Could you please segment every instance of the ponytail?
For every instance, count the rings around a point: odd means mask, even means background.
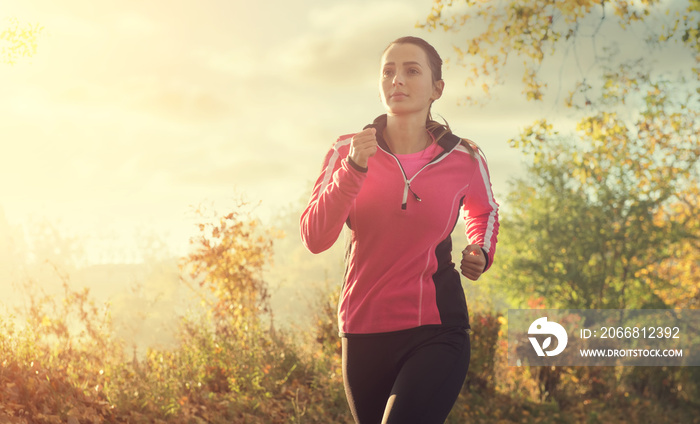
[[[444,125],[434,120],[433,119],[431,114],[429,110],[426,120],[426,129],[434,136],[436,144],[443,136],[453,133],[452,132],[447,122],[443,117]],[[469,153],[472,157],[476,157],[479,148],[473,141],[466,139],[460,137],[460,143]]]

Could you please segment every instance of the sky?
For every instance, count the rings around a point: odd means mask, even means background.
[[[280,221],[280,213],[299,213],[321,168],[322,159],[338,136],[359,131],[384,111],[379,99],[378,84],[380,54],[391,41],[404,35],[418,35],[434,45],[446,63],[442,72],[446,85],[442,98],[433,105],[433,115],[445,118],[455,133],[476,142],[486,155],[496,200],[507,213],[508,180],[523,176],[525,162],[518,151],[509,147],[508,141],[539,117],[571,123],[571,117],[551,100],[539,105],[526,101],[521,93],[522,68],[515,67],[503,73],[505,84],[495,90],[488,104],[463,105],[465,96],[479,96],[481,81],[465,86],[465,70],[454,62],[453,45],[465,45],[465,33],[430,32],[415,27],[430,14],[431,0],[299,0],[295,1],[163,0],[0,0],[0,31],[8,18],[44,26],[35,56],[12,66],[0,63],[0,293],[7,304],[26,301],[26,293],[60,293],[62,277],[67,275],[73,285],[89,287],[96,299],[109,300],[119,334],[140,346],[173,341],[173,316],[189,307],[193,293],[179,284],[176,258],[186,255],[201,219],[193,211],[199,204],[226,213],[243,197],[265,226],[278,225],[295,234],[276,242],[275,264],[268,274],[276,320],[289,322],[309,320],[319,292],[336,286],[342,273],[342,245],[315,257],[301,247],[296,225]],[[562,88],[577,76],[570,57],[541,72],[560,102]],[[619,41],[627,53],[644,34],[612,31],[600,34]],[[682,57],[669,48],[657,60],[663,67],[683,67]],[[581,61],[586,66],[586,44],[581,44]],[[478,295],[469,289],[470,303]]]
[[[8,233],[29,239],[36,222],[49,222],[64,234],[79,240],[84,249],[83,265],[143,261],[143,240],[159,239],[171,255],[180,256],[187,250],[189,238],[196,235],[193,208],[202,203],[225,209],[241,197],[256,205],[255,212],[263,222],[273,224],[279,212],[306,199],[326,152],[339,135],[355,132],[384,112],[378,96],[377,81],[381,52],[392,39],[413,34],[430,41],[448,62],[444,72],[445,94],[433,107],[434,115],[445,117],[456,134],[476,141],[486,154],[497,200],[505,198],[509,180],[524,170],[520,153],[508,147],[508,140],[544,113],[554,115],[553,109],[527,103],[520,94],[520,74],[506,75],[507,83],[486,106],[460,105],[462,98],[481,89],[464,85],[464,69],[451,63],[452,45],[463,41],[458,33],[430,32],[415,27],[430,13],[430,0],[260,1],[204,0],[200,1],[74,0],[32,0],[1,3],[0,20],[9,17],[44,26],[36,55],[13,66],[0,65],[0,216]]]
[[[282,208],[306,198],[327,150],[339,135],[358,131],[383,111],[378,95],[376,78],[381,51],[392,40],[405,34],[420,35],[446,51],[451,39],[444,35],[414,28],[431,10],[428,1],[299,1],[295,2],[189,1],[149,2],[130,0],[92,2],[75,0],[54,1],[32,0],[1,5],[0,19],[8,17],[44,26],[36,56],[12,66],[0,66],[0,206],[9,226],[29,237],[32,222],[48,221],[65,234],[79,238],[85,247],[87,263],[132,262],[141,260],[138,241],[144,234],[161,238],[175,256],[183,253],[195,229],[193,207],[202,203],[225,209],[238,197],[257,204],[256,213],[270,223]],[[506,140],[516,132],[516,116],[488,113],[456,105],[466,92],[459,74],[449,81],[445,96],[434,110],[445,117],[457,133],[480,143],[492,162],[498,191],[504,191],[505,172],[517,166],[517,156],[507,150]]]

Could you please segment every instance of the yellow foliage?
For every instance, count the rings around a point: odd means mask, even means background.
[[[616,23],[623,28],[668,11],[668,6],[659,0],[644,0],[640,2],[593,0],[536,0],[525,2],[517,0],[469,1],[465,4],[433,0],[431,9],[424,22],[416,25],[430,31],[440,29],[447,31],[468,30],[464,42],[465,52],[458,48],[458,63],[470,68],[470,75],[490,86],[503,83],[505,66],[510,58],[524,60],[523,82],[524,86],[523,92],[528,100],[541,100],[543,83],[539,72],[544,59],[559,50],[575,48],[577,39],[592,37],[599,43],[603,37],[595,38],[603,25]],[[691,0],[685,5],[686,13],[677,17],[672,28],[659,34],[658,42],[662,43],[674,37],[679,38],[684,31],[682,38],[687,45],[700,51],[700,46],[697,42],[697,29],[685,20],[690,15],[697,17],[697,5]],[[576,57],[578,67],[583,78],[589,77],[580,63],[585,60]],[[598,51],[587,62],[596,65],[601,56]],[[571,105],[573,96],[569,96],[564,103]],[[484,90],[488,98],[490,91]]]

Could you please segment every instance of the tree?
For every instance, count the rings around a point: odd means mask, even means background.
[[[700,304],[700,243],[698,236],[700,232],[700,222],[697,218],[697,212],[700,208],[700,190],[697,185],[690,189],[686,198],[672,203],[668,206],[673,212],[675,218],[685,226],[689,227],[688,236],[675,244],[667,257],[660,261],[649,263],[638,271],[639,277],[665,304],[677,309],[698,309]],[[666,218],[660,213],[653,218],[658,221]]]
[[[698,208],[697,191],[700,174],[700,122],[697,109],[685,107],[686,97],[674,98],[671,83],[662,81],[654,82],[642,76],[622,78],[626,86],[606,81],[599,103],[603,104],[625,90],[628,102],[634,93],[644,104],[637,117],[629,122],[613,111],[599,111],[579,121],[575,138],[559,135],[545,119],[529,127],[512,145],[521,149],[532,158],[526,176],[517,182],[508,203],[513,206],[512,214],[505,214],[505,225],[518,230],[511,240],[518,251],[506,256],[509,266],[526,273],[509,271],[510,275],[517,275],[519,289],[535,287],[535,291],[556,305],[586,308],[660,307],[678,305],[660,291],[669,276],[668,266],[693,269],[691,250],[700,251],[698,226],[690,211]],[[687,274],[677,274],[683,277],[681,286],[695,286],[697,281]],[[689,257],[678,257],[680,251],[688,253]],[[679,281],[671,280],[667,284],[678,285]]]
[[[180,269],[188,274],[191,279],[212,296],[206,296],[202,299],[208,303],[220,330],[233,331],[246,326],[251,329],[256,328],[262,315],[271,314],[267,281],[262,280],[262,269],[271,260],[274,234],[271,230],[264,231],[259,228],[259,221],[251,218],[245,211],[242,201],[233,211],[224,216],[214,217],[211,221],[199,224],[200,235],[191,240],[191,244],[195,247],[194,251],[181,260]],[[201,208],[196,211],[203,216],[206,212]]]
[[[668,168],[655,164],[644,164],[644,155],[616,151],[605,145],[583,151],[568,139],[552,132],[549,125],[541,123],[514,143],[530,144],[532,162],[525,177],[518,180],[507,201],[511,208],[502,220],[505,249],[499,255],[505,274],[503,278],[515,292],[534,294],[545,298],[548,306],[586,308],[660,307],[679,305],[661,290],[667,284],[684,287],[698,286],[690,274],[678,274],[682,281],[668,280],[670,266],[694,270],[692,257],[679,256],[679,252],[688,253],[694,250],[697,259],[697,223],[687,214],[698,201],[693,196],[692,182],[683,190],[676,192],[674,182],[680,181],[663,177]],[[684,170],[677,166],[678,174],[697,172],[700,149],[685,151],[690,159]],[[635,172],[659,177],[635,180],[633,176]],[[583,130],[582,138],[595,144],[595,137]],[[630,134],[625,137],[627,142],[637,139]]]
[[[673,42],[683,42],[700,55],[699,32],[700,0],[689,0],[667,4],[656,0],[538,0],[524,2],[513,0],[480,1],[474,0],[454,1],[433,0],[433,6],[425,22],[417,26],[431,30],[440,29],[462,35],[466,38],[463,44],[454,46],[458,64],[466,68],[467,84],[474,85],[477,80],[483,81],[482,87],[487,94],[495,84],[503,83],[506,66],[522,58],[524,93],[529,100],[541,100],[548,85],[541,74],[543,64],[557,58],[562,61],[573,59],[579,80],[575,87],[580,91],[586,91],[589,81],[601,80],[601,67],[615,58],[619,51],[612,48],[616,41],[603,38],[604,31],[618,27],[622,29],[637,29],[645,38],[638,41],[645,48],[641,54],[646,58],[652,50]],[[674,11],[669,6],[677,6]],[[471,96],[467,100],[476,101]]]
[[[36,54],[39,37],[44,29],[37,24],[20,24],[17,19],[12,18],[7,20],[7,25],[4,30],[0,30],[0,62],[12,65],[18,62],[19,58],[30,57]]]
[[[486,77],[485,88],[503,81],[504,66],[515,56],[524,58],[524,93],[529,100],[541,100],[547,88],[540,66],[556,54],[573,50],[577,60],[577,39],[586,36],[593,41],[593,66],[581,73],[565,103],[578,120],[574,133],[560,133],[547,118],[536,121],[510,142],[529,159],[525,176],[516,180],[502,216],[501,251],[496,269],[507,288],[524,303],[527,297],[542,297],[550,307],[607,308],[676,307],[697,304],[697,260],[700,250],[700,231],[691,211],[698,210],[698,187],[700,180],[699,68],[677,73],[657,73],[638,57],[618,62],[613,45],[596,46],[602,26],[613,18],[623,27],[662,17],[660,2],[541,0],[531,2],[503,1],[479,2],[467,1],[461,10],[456,2],[435,1],[425,27],[455,31],[463,27],[481,29],[463,48],[456,47],[458,59],[469,68],[470,81]],[[685,43],[690,58],[698,64],[700,51],[697,40],[698,1],[684,2],[683,13],[671,18],[667,27],[651,33],[643,43],[660,48],[674,42]],[[469,64],[466,59],[476,59],[477,64]]]

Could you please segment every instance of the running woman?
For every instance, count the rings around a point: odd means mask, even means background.
[[[345,276],[338,307],[339,332],[341,337],[344,386],[352,415],[358,424],[443,423],[454,405],[466,377],[470,359],[470,328],[467,305],[459,274],[451,258],[452,245],[451,234],[463,209],[465,213],[466,241],[460,266],[461,273],[470,280],[477,280],[493,263],[498,231],[498,205],[494,199],[486,162],[479,148],[472,142],[454,135],[449,127],[433,121],[430,111],[432,103],[441,97],[445,84],[442,78],[442,60],[434,48],[421,38],[403,37],[391,43],[382,54],[379,81],[380,96],[387,113],[378,117],[360,132],[340,137],[325,157],[321,173],[300,221],[302,240],[311,252],[320,253],[333,245],[345,226],[349,231]]]

